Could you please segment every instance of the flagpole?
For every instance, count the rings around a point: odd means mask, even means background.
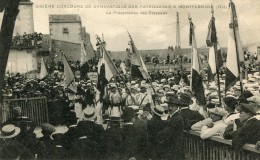
[[[126,89],[129,93],[131,97],[131,98],[134,102],[134,98],[131,93],[128,87],[127,87],[125,82],[123,80],[124,85]],[[106,54],[107,54],[108,57],[110,58],[110,57],[107,52],[102,43],[100,43],[101,45],[101,49],[104,50],[105,53],[104,52],[103,57],[104,60],[104,54]],[[117,69],[116,70],[117,74],[121,77],[120,78],[124,79],[122,75],[121,75]],[[102,41],[100,39],[97,35],[96,39],[100,42]],[[113,62],[112,65],[114,65]]]
[[[192,73],[193,59],[193,54],[192,56],[193,51],[193,47],[191,47],[191,68],[190,75],[191,73],[190,85],[190,89],[192,92],[192,78],[193,80],[192,76],[193,74]],[[190,15],[191,14],[188,15],[189,23],[191,23],[192,19]],[[193,38],[193,37],[192,36],[192,38]],[[191,39],[191,41],[192,41],[192,40]],[[190,43],[191,43],[191,42],[190,41]]]
[[[151,86],[156,97],[157,93],[156,95],[156,90],[154,88],[150,79],[150,77],[148,73],[149,72],[146,72],[147,76],[146,74],[147,78],[147,79]],[[134,45],[134,43],[132,38],[129,32],[128,33],[130,40],[130,41],[132,48]],[[154,102],[155,105],[155,100],[153,100]],[[141,56],[140,55],[140,57],[141,57]],[[146,71],[146,70],[145,69],[145,71]]]
[[[233,29],[235,44],[237,59],[238,71],[239,75],[240,87],[242,99],[244,99],[244,95],[243,88],[242,78],[240,68],[239,53],[238,47],[237,44],[237,39],[236,30],[234,22],[235,22],[234,16],[231,4],[233,3],[232,0],[230,0],[230,5],[232,13],[232,20],[233,20],[232,22],[233,26],[232,25]]]
[[[216,40],[213,44],[215,56],[216,71],[217,77],[218,86],[218,90],[219,102],[220,106],[222,105],[221,100],[220,84],[219,72],[218,63],[217,48],[217,38]],[[215,24],[214,11],[212,4],[211,7],[212,11],[211,9],[212,17],[212,18],[214,21]]]

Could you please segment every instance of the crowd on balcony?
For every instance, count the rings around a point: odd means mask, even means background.
[[[14,36],[13,37],[12,42],[12,46],[15,47],[24,47],[41,46],[42,44],[43,35],[44,34],[35,32],[33,33],[28,33],[24,32],[23,35],[19,35],[18,33]]]

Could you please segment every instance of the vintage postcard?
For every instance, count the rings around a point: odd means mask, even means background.
[[[131,160],[146,159],[222,159],[252,158],[259,159],[259,141],[260,67],[260,0],[91,0],[20,0],[18,7],[17,0],[0,0],[0,22],[1,26],[0,43],[0,99],[1,123],[0,136],[1,140],[0,159],[22,158],[45,159],[127,159]],[[4,140],[12,138],[19,141],[19,146]],[[20,143],[25,146],[27,152],[19,150]],[[44,146],[39,145],[38,140],[43,142]],[[14,154],[8,151],[14,149]]]

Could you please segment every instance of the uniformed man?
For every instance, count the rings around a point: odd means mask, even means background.
[[[140,93],[137,98],[137,101],[140,107],[140,110],[144,110],[142,109],[146,106],[151,106],[153,104],[152,97],[151,95],[147,93],[147,86],[144,84],[143,83],[140,87]]]

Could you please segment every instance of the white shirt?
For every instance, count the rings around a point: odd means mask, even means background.
[[[253,116],[258,120],[260,120],[260,111],[258,111],[256,116]]]
[[[137,100],[140,106],[144,107],[147,103],[151,103],[152,105],[152,98],[150,94],[149,96],[149,94],[145,92],[146,93],[140,93],[138,97],[137,96]]]
[[[203,120],[196,123],[191,126],[191,129],[195,131],[199,131],[203,128],[201,127],[207,126],[207,125],[212,123],[212,119],[211,118],[207,118]]]
[[[224,133],[226,128],[229,124],[233,124],[235,120],[235,119],[239,118],[239,113],[234,113],[236,114],[229,114],[223,117],[222,120],[220,120],[214,123],[214,126],[212,128],[208,128],[207,126],[202,127],[201,132],[201,137],[202,139],[206,139],[211,137],[215,135],[218,135],[223,136]]]

